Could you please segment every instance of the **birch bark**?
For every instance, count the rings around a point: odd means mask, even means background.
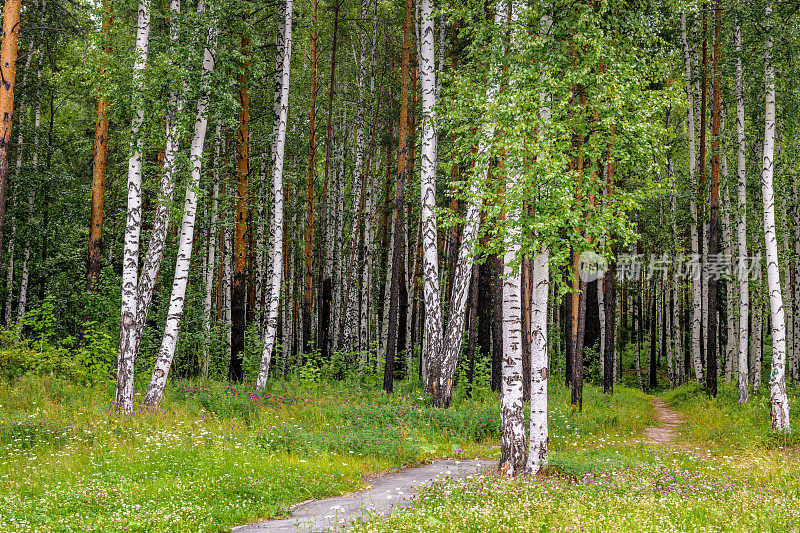
[[[150,0],[139,0],[136,40],[136,58],[133,70],[133,118],[131,127],[132,139],[132,154],[129,158],[127,192],[127,210],[122,279],[121,320],[117,375],[116,402],[116,411],[129,412],[133,409],[134,362],[138,346],[137,336],[138,280],[139,251],[142,217],[142,161],[143,139],[140,134],[145,112],[143,71],[147,61],[150,29]]]
[[[272,227],[273,241],[270,253],[270,268],[271,278],[268,282],[269,299],[265,305],[264,345],[256,385],[257,390],[263,390],[268,377],[278,322],[278,311],[280,299],[281,275],[283,271],[284,200],[283,173],[286,129],[288,113],[290,69],[292,38],[292,8],[293,0],[286,0],[285,7],[283,55],[282,57],[280,105],[277,131],[275,131],[274,147],[272,151],[272,186],[273,194]]]
[[[764,213],[764,225],[768,284],[772,331],[772,362],[769,382],[772,426],[773,430],[786,431],[790,430],[789,407],[785,382],[786,334],[785,321],[781,289],[775,224],[773,178],[775,139],[775,78],[772,60],[773,41],[771,19],[772,7],[769,3],[766,7],[765,48],[765,86],[766,91],[765,118],[762,177],[761,181]]]

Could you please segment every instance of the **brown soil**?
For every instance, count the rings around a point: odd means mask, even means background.
[[[661,425],[657,427],[652,427],[645,429],[645,442],[652,444],[663,444],[667,445],[674,442],[676,435],[675,431],[679,425],[683,423],[683,415],[673,410],[668,408],[666,403],[661,397],[656,397],[653,401],[657,419]]]

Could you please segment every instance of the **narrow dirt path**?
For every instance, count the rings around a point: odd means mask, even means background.
[[[676,437],[675,431],[683,422],[683,415],[673,410],[668,408],[666,403],[661,397],[656,397],[653,401],[657,419],[661,425],[657,427],[650,427],[645,429],[645,442],[651,444],[668,445],[674,442]]]
[[[411,506],[413,498],[423,486],[428,486],[437,480],[449,477],[465,477],[489,468],[494,462],[474,459],[461,461],[451,460],[439,460],[429,465],[405,470],[373,479],[370,487],[365,491],[342,496],[304,502],[295,508],[289,518],[261,522],[232,528],[232,533],[263,533],[320,532],[337,531],[361,517],[371,513],[386,515],[398,509]]]

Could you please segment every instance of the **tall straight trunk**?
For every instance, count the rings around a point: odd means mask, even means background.
[[[323,259],[320,291],[318,335],[318,344],[323,360],[327,361],[330,357],[329,350],[329,332],[331,317],[333,258],[333,243],[330,238],[335,228],[328,228],[327,220],[330,170],[333,153],[333,106],[335,91],[336,57],[338,38],[338,29],[340,9],[342,2],[336,0],[334,4],[334,20],[332,41],[331,64],[327,112],[325,166],[322,199],[320,233],[321,258]]]
[[[598,280],[595,289],[596,293],[598,314],[599,332],[599,343],[598,347],[599,359],[599,378],[602,383],[605,375],[605,357],[604,359],[606,337],[605,336],[606,331],[605,328],[606,319],[605,306],[605,294],[604,292],[605,286],[602,280]]]
[[[438,236],[437,221],[435,216],[436,198],[437,138],[434,110],[436,105],[436,85],[434,39],[433,0],[420,0],[420,44],[419,65],[422,101],[421,200],[421,215],[423,254],[423,281],[425,313],[425,359],[428,364],[429,382],[425,384],[427,391],[433,393],[435,398],[440,397],[439,386],[443,338],[442,323],[441,300],[439,289]],[[459,349],[461,341],[459,337]]]
[[[549,376],[548,351],[548,323],[549,269],[549,251],[545,248],[535,256],[533,264],[533,283],[531,315],[530,420],[530,435],[526,468],[527,472],[535,475],[548,461],[548,448],[549,436],[547,414],[547,380]]]
[[[798,205],[798,193],[797,180],[792,180],[792,224],[794,244],[794,261],[791,272],[792,299],[793,309],[793,322],[791,326],[793,330],[792,338],[795,357],[794,364],[794,372],[798,379],[800,379],[800,205]]]
[[[183,108],[183,99],[179,89],[172,88],[168,102],[166,116],[166,137],[163,160],[162,175],[160,180],[157,205],[149,244],[145,254],[144,263],[137,285],[135,332],[133,336],[133,357],[134,363],[138,354],[164,252],[171,217],[173,196],[177,172],[177,155],[180,144],[181,129],[179,123]],[[179,16],[171,16],[170,38],[173,48],[177,48],[179,35]],[[169,9],[175,13],[180,13],[180,0],[171,0]]]
[[[774,166],[775,124],[775,79],[772,58],[773,41],[771,19],[772,7],[769,3],[766,7],[765,49],[765,86],[766,91],[764,144],[763,149],[763,169],[761,182],[764,212],[764,223],[767,269],[767,276],[771,314],[772,336],[772,361],[769,384],[770,394],[772,429],[778,431],[790,431],[789,406],[785,382],[786,344],[786,332],[780,280],[774,208],[773,171]]]
[[[404,210],[404,189],[407,178],[407,163],[408,155],[407,138],[409,94],[410,35],[413,12],[413,0],[405,0],[401,78],[401,85],[399,125],[398,166],[394,203],[395,207],[395,214],[394,225],[395,237],[392,249],[392,275],[389,301],[388,332],[384,372],[383,390],[389,393],[393,392],[394,361],[397,349],[398,327],[399,318],[401,271],[403,259],[402,254]]]
[[[708,229],[705,210],[706,196],[706,155],[707,147],[706,143],[707,131],[707,96],[708,44],[707,1],[704,0],[701,7],[702,13],[702,65],[700,69],[700,115],[699,148],[699,166],[698,185],[696,194],[699,199],[698,247],[699,258],[701,262],[700,287],[701,338],[700,343],[700,351],[701,365],[705,358],[706,344],[709,333],[708,322],[708,286],[706,282],[707,268],[707,259]]]
[[[250,228],[248,222],[248,182],[250,170],[249,159],[250,117],[250,102],[247,71],[248,67],[247,56],[249,45],[249,37],[241,36],[241,51],[245,60],[238,78],[239,86],[238,96],[239,106],[236,159],[237,167],[236,205],[235,220],[235,235],[233,249],[233,266],[231,294],[231,356],[228,374],[230,380],[238,382],[243,380],[243,371],[242,367],[245,338],[247,293],[246,280],[247,246]]]
[[[133,410],[134,361],[138,349],[137,328],[139,251],[142,217],[142,161],[143,139],[140,133],[145,111],[143,70],[147,61],[150,26],[150,0],[140,0],[138,11],[136,38],[136,58],[133,69],[133,118],[131,127],[132,139],[132,154],[129,158],[127,192],[127,211],[122,279],[121,320],[115,407],[117,411],[128,412]],[[3,180],[2,148],[0,146],[0,184]],[[0,99],[0,113],[3,107]]]
[[[164,333],[152,377],[142,404],[149,407],[158,407],[162,398],[177,345],[181,319],[183,312],[192,254],[195,222],[202,166],[202,159],[208,122],[207,111],[210,94],[210,78],[215,66],[215,49],[216,23],[212,23],[211,28],[208,32],[203,61],[200,83],[203,92],[198,100],[192,141],[190,151],[191,177],[186,188],[183,216],[172,289]],[[173,17],[177,19],[177,10],[180,5],[177,0],[173,0]],[[199,1],[198,12],[204,12],[203,0]]]
[[[87,265],[87,290],[96,291],[98,287],[101,265],[102,231],[103,224],[105,193],[105,183],[107,171],[107,157],[109,122],[106,115],[107,109],[107,99],[103,95],[98,99],[97,112],[97,118],[95,127],[92,194]],[[99,74],[101,80],[105,75],[107,68],[107,58],[111,50],[111,38],[110,34],[111,16],[110,0],[103,0],[102,17],[101,41],[103,57]]]
[[[763,303],[761,300],[761,291],[759,286],[758,291],[751,296],[752,305],[750,306],[751,312],[750,353],[750,377],[752,385],[752,393],[757,393],[760,388],[762,377],[762,368],[763,364],[762,359],[763,354],[762,350],[763,346],[762,340],[763,326]]]
[[[9,167],[9,159],[14,109],[14,93],[15,89],[17,52],[20,29],[20,15],[22,0],[5,0],[3,12],[3,26],[2,43],[0,47],[0,115],[1,119],[0,126],[0,249],[2,249],[4,231],[6,196]]]
[[[522,207],[515,192],[520,185],[520,162],[513,155],[505,160],[505,222],[504,226],[503,341],[501,411],[501,426],[502,440],[499,467],[500,472],[507,476],[514,476],[524,471],[527,463],[525,444],[526,438],[524,424],[523,386],[522,321],[521,254],[521,233],[520,222]],[[518,10],[519,3],[513,2],[509,17],[510,31],[512,35],[512,46],[516,45]]]
[[[720,44],[722,16],[721,0],[717,0],[714,9],[714,63],[712,89],[712,149],[711,170],[709,191],[710,211],[708,246],[708,257],[714,257],[719,254],[720,242],[720,133],[721,105]],[[718,366],[717,337],[715,333],[717,326],[718,277],[712,274],[708,279],[708,328],[706,356],[707,365],[706,386],[708,393],[714,398],[717,394],[717,370]]]
[[[281,276],[285,267],[284,262],[285,249],[288,244],[284,238],[286,228],[284,224],[286,214],[284,207],[283,169],[287,118],[289,114],[289,72],[292,56],[292,0],[286,0],[283,10],[283,33],[278,37],[284,40],[277,45],[282,52],[280,70],[280,95],[277,101],[277,119],[273,125],[272,166],[272,222],[270,232],[272,239],[272,248],[269,253],[270,273],[267,290],[269,298],[265,303],[264,324],[264,348],[262,352],[256,383],[257,390],[263,390],[269,376],[269,371],[278,323],[281,288]],[[283,374],[286,375],[286,364],[288,360],[288,343],[283,340]],[[282,334],[286,335],[288,327],[284,327]],[[288,312],[284,312],[284,317],[288,318]]]
[[[210,360],[209,351],[212,317],[212,306],[213,278],[216,265],[216,245],[217,239],[215,231],[218,223],[219,195],[219,166],[221,138],[221,122],[218,117],[215,132],[215,153],[211,205],[211,210],[207,264],[207,269],[205,279],[205,291],[203,325],[204,336],[203,341],[202,364],[202,374],[205,379],[208,375]]]
[[[695,175],[696,161],[696,151],[695,144],[696,136],[695,125],[696,125],[692,86],[692,75],[690,51],[687,37],[686,18],[685,13],[681,13],[681,28],[684,53],[688,118],[687,119],[689,150],[689,167],[690,181],[692,189],[697,190],[697,180]],[[700,383],[703,378],[703,370],[700,351],[701,347],[702,293],[701,280],[693,273],[691,278],[692,290],[692,321],[691,333],[692,357],[695,373],[695,379]],[[696,197],[693,193],[690,197],[690,212],[692,217],[690,229],[691,233],[691,252],[694,257],[699,257],[698,212]],[[704,166],[701,162],[701,172],[705,171]],[[701,157],[704,157],[704,149],[702,149]]]
[[[736,100],[737,154],[737,183],[738,214],[737,225],[738,261],[737,273],[739,288],[738,366],[738,399],[739,403],[745,403],[748,398],[748,337],[749,299],[749,282],[747,272],[747,225],[746,221],[747,205],[746,146],[745,140],[744,119],[745,115],[744,102],[741,25],[737,22],[734,38],[735,42],[735,50],[737,55],[735,89]]]
[[[304,341],[303,352],[307,353],[310,349],[311,340],[311,326],[314,292],[313,278],[314,214],[316,148],[316,104],[318,85],[317,59],[318,55],[318,0],[311,0],[312,12],[311,63],[311,78],[309,124],[309,150],[307,171],[308,175],[307,184],[304,260],[304,283],[302,317],[303,337]]]

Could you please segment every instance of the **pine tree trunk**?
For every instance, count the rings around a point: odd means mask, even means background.
[[[764,211],[764,223],[767,269],[767,276],[771,314],[772,334],[772,367],[769,379],[772,428],[777,431],[786,431],[790,430],[789,407],[785,382],[786,334],[780,279],[775,223],[773,179],[775,135],[775,86],[774,67],[772,63],[772,51],[773,45],[771,19],[772,6],[768,4],[766,8],[767,24],[765,30],[765,83],[766,89],[765,128],[763,154],[762,191]]]
[[[109,122],[106,115],[107,99],[102,96],[98,99],[94,146],[93,175],[89,241],[87,263],[87,291],[97,291],[99,282],[101,265],[102,234],[105,193],[105,182],[107,171],[107,157]],[[101,38],[103,58],[100,69],[99,75],[101,79],[105,76],[107,65],[107,57],[110,53],[111,43],[110,31],[111,19],[111,11],[110,0],[103,0],[103,17],[101,33]]]
[[[708,244],[708,258],[714,258],[718,256],[720,247],[720,136],[721,101],[720,48],[721,19],[722,15],[721,0],[716,0],[714,11],[714,63],[712,87],[712,150],[710,184],[709,188],[710,212]],[[706,361],[707,365],[706,386],[708,393],[714,398],[717,394],[717,376],[718,368],[717,337],[716,333],[718,321],[717,308],[719,283],[717,275],[709,275],[708,280],[708,300],[707,311],[708,319]]]
[[[239,105],[236,158],[237,170],[235,225],[235,234],[233,246],[233,266],[231,296],[231,356],[228,374],[229,379],[236,382],[242,381],[244,376],[242,366],[245,340],[247,291],[246,284],[246,261],[250,227],[248,223],[248,192],[249,162],[250,116],[250,100],[248,82],[248,64],[247,57],[249,45],[249,37],[241,36],[241,50],[244,60],[238,79],[239,85],[238,97]]]
[[[0,69],[2,76],[0,87],[0,117],[2,117],[0,124],[0,250],[2,248],[5,217],[6,195],[9,167],[9,159],[14,110],[14,98],[18,41],[20,32],[20,15],[22,0],[6,0],[4,4],[2,45],[0,45]]]
[[[399,127],[398,166],[395,194],[394,244],[392,248],[392,271],[389,302],[388,332],[384,374],[383,390],[389,393],[393,392],[394,361],[397,349],[398,327],[399,318],[401,271],[403,259],[402,252],[404,218],[404,187],[407,180],[407,137],[409,93],[410,35],[413,11],[413,0],[405,0],[401,77],[401,85]]]

